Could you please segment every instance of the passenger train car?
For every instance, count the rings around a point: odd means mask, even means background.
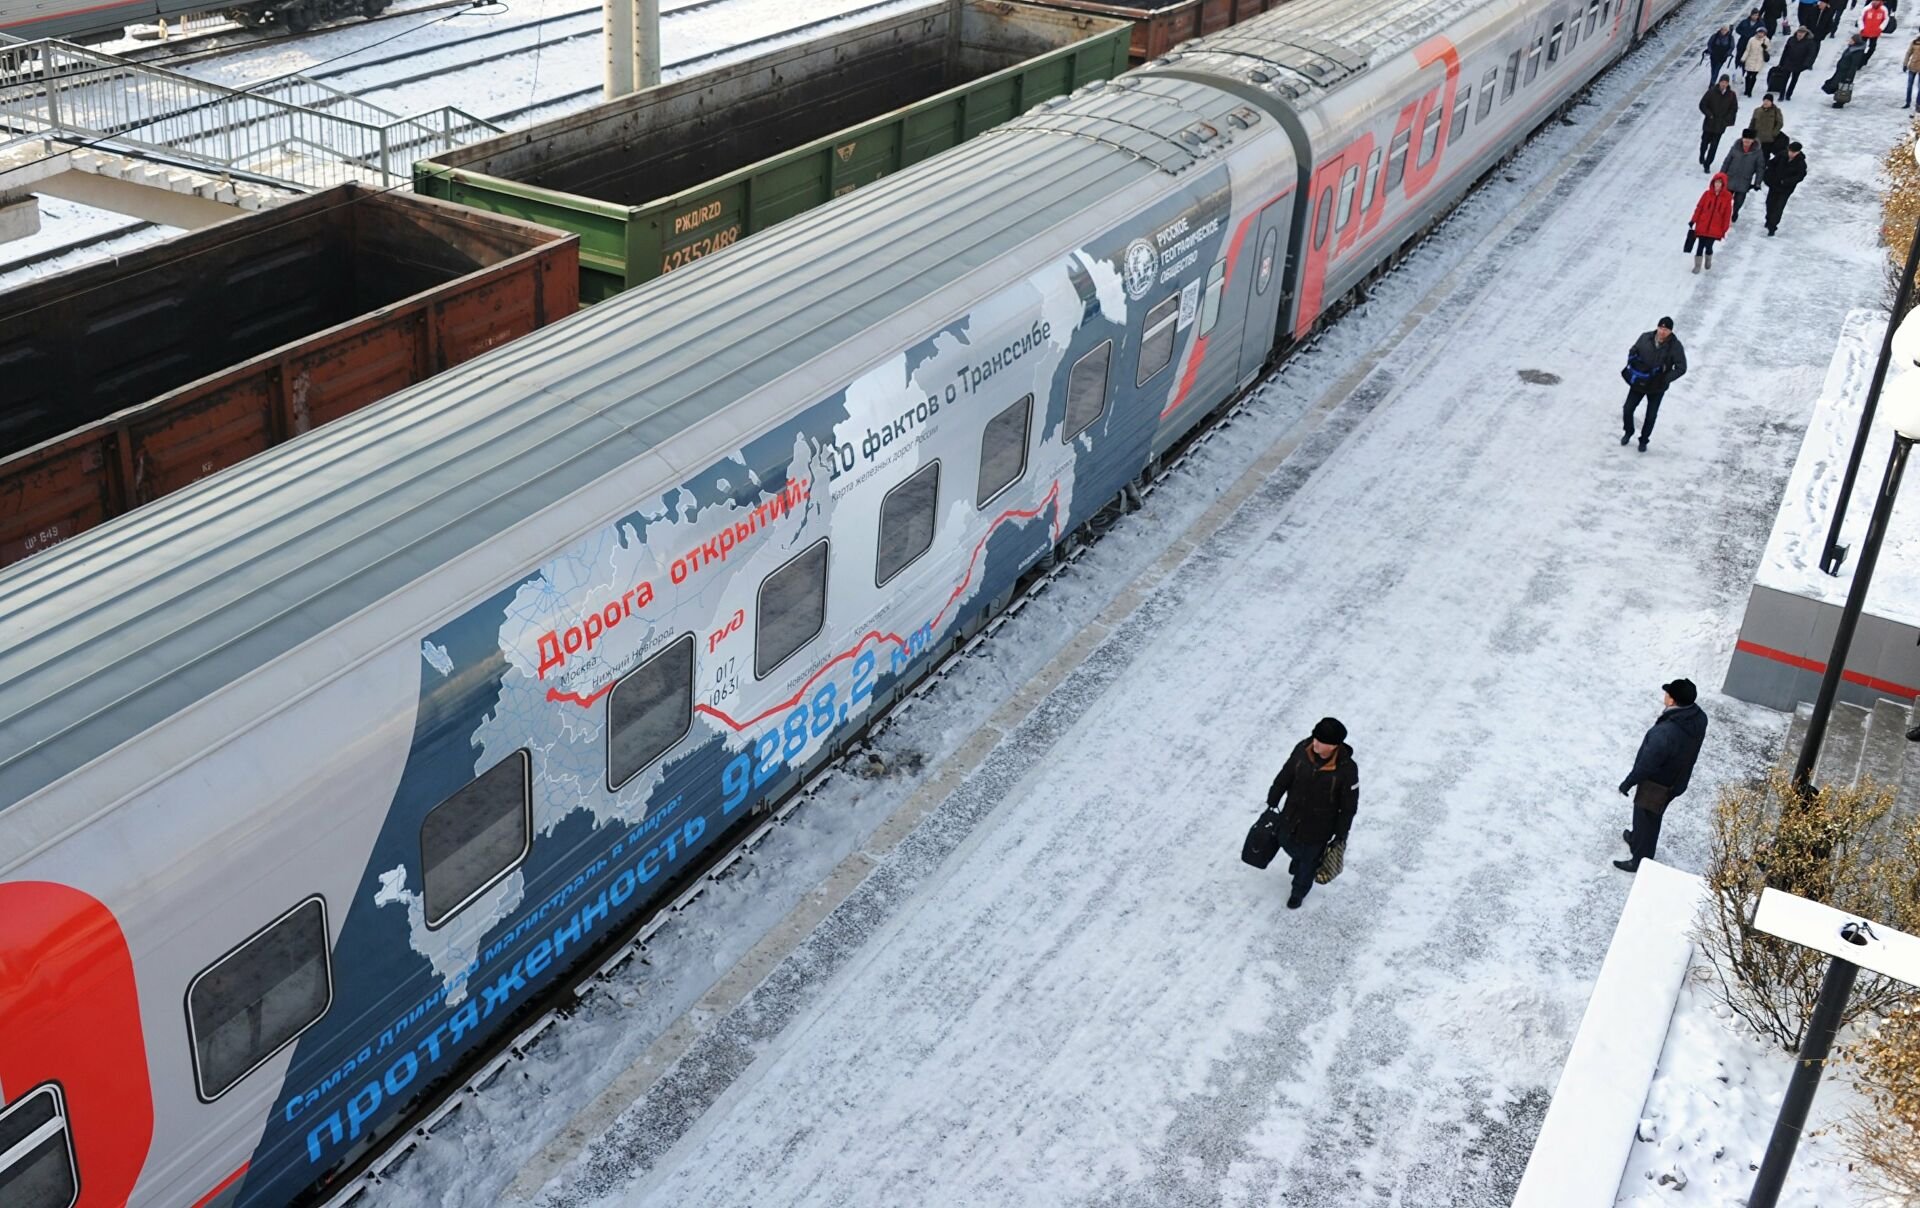
[[[507,1030],[523,1007],[662,905],[676,879],[739,840],[745,821],[800,783],[1003,602],[1032,567],[1386,263],[1678,0],[1300,0],[1113,81],[1042,106],[976,141],[528,337],[0,573],[0,1195],[7,1208],[282,1204],[324,1188]]]

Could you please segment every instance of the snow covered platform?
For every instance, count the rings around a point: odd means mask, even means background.
[[[1691,275],[1679,242],[1704,178],[1695,161],[1700,42],[1733,6],[1696,0],[1561,123],[1552,124],[1351,312],[1262,386],[1245,410],[877,740],[878,772],[834,778],[486,1091],[375,1191],[370,1204],[637,1208],[654,1204],[1148,1208],[1508,1208],[1553,1096],[1634,880],[1611,867],[1630,815],[1616,788],[1670,678],[1694,678],[1713,724],[1690,791],[1668,813],[1659,860],[1684,871],[1704,865],[1714,791],[1773,762],[1789,719],[1711,690],[1726,663],[1832,346],[1851,309],[1884,296],[1875,168],[1905,128],[1898,63],[1880,55],[1844,111],[1812,93],[1786,110],[1812,170],[1771,240],[1744,219],[1705,274]],[[1289,912],[1284,877],[1240,864],[1240,842],[1289,746],[1329,712],[1350,727],[1363,777],[1347,871]],[[1662,314],[1674,315],[1694,369],[1671,393],[1648,452],[1617,445],[1625,349]]]
[[[1826,575],[1818,566],[1887,319],[1885,311],[1855,310],[1848,314],[1757,573],[1722,690],[1729,695],[1786,712],[1817,695],[1893,439],[1889,428],[1877,422],[1868,441],[1841,538],[1851,552],[1838,577]],[[1897,501],[1839,689],[1839,700],[1868,709],[1884,697],[1910,704],[1920,693],[1920,493],[1908,474],[1907,488]]]

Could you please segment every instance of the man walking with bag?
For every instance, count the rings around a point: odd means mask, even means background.
[[[1286,906],[1297,910],[1311,888],[1330,845],[1344,846],[1357,808],[1358,774],[1344,725],[1330,716],[1317,723],[1310,736],[1297,744],[1271,786],[1267,800],[1269,811],[1279,806],[1279,827],[1282,843],[1289,856],[1292,887]]]
[[[1662,686],[1665,708],[1643,739],[1630,772],[1618,787],[1623,796],[1633,792],[1632,827],[1621,833],[1631,852],[1629,859],[1613,861],[1615,867],[1627,872],[1637,872],[1641,860],[1654,857],[1665,810],[1672,800],[1684,794],[1708,726],[1708,718],[1696,703],[1697,691],[1691,680],[1681,678]]]
[[[1627,364],[1622,370],[1622,377],[1630,387],[1623,409],[1623,434],[1619,443],[1625,447],[1633,437],[1636,410],[1643,399],[1647,402],[1647,414],[1639,436],[1639,451],[1645,453],[1666,389],[1687,372],[1687,363],[1683,347],[1675,335],[1672,318],[1662,316],[1655,330],[1642,333],[1630,348]]]

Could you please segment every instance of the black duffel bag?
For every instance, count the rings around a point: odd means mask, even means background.
[[[1266,869],[1283,845],[1283,834],[1280,815],[1275,809],[1268,808],[1258,817],[1248,833],[1243,845],[1242,860],[1255,868]]]
[[[1775,66],[1769,70],[1766,80],[1768,90],[1778,95],[1784,91],[1789,75],[1787,68],[1783,64]]]

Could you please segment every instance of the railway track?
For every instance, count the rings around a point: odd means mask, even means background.
[[[711,51],[664,63],[661,69],[680,71],[733,55],[743,49],[777,39],[782,39],[833,23],[895,6],[900,0],[880,0],[876,3],[868,4]],[[486,120],[496,125],[508,127],[521,123],[544,110],[558,108],[601,94],[602,89],[597,86],[575,90],[487,116]],[[726,0],[700,0],[703,4],[722,3]]]
[[[268,45],[293,43],[359,26],[371,26],[406,17],[447,10],[474,7],[477,0],[426,0],[426,2],[391,8],[373,18],[354,18],[320,25],[298,33],[285,29],[255,30],[236,24],[127,49],[119,56],[132,61],[171,69],[190,64]]]

